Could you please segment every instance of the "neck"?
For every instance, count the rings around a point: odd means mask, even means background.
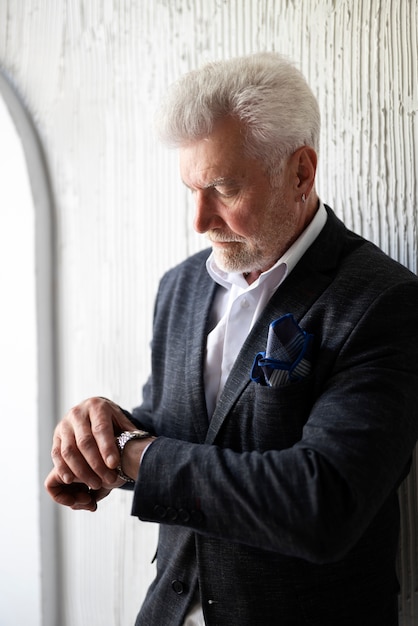
[[[244,271],[243,275],[248,284],[250,285],[258,279],[262,272],[261,270],[255,270],[257,271],[245,272]]]

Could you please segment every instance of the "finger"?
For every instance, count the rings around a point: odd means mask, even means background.
[[[75,510],[84,510],[95,511],[97,508],[97,502],[96,493],[83,484],[74,482],[70,485],[63,484],[55,469],[50,472],[44,483],[47,491],[53,500],[58,504],[69,507]]]
[[[103,461],[107,468],[115,469],[119,465],[120,459],[120,454],[115,442],[115,436],[125,430],[132,430],[133,426],[131,421],[126,417],[120,407],[111,401],[105,398],[92,398],[90,401],[90,409],[91,430]]]
[[[91,490],[90,493],[91,497],[94,498],[94,499],[96,503],[102,500],[110,494],[113,488],[102,488],[98,490]]]
[[[101,485],[96,478],[107,483],[114,483],[117,477],[114,469],[118,464],[118,451],[115,443],[113,421],[114,405],[100,398],[92,398],[73,408],[62,421],[60,430],[61,444],[60,454],[62,461],[78,479],[97,490]],[[103,453],[99,446],[112,450],[115,459],[110,467],[105,463]]]
[[[53,462],[55,468],[64,483],[71,484],[75,478],[74,474],[69,467],[65,462],[61,454],[62,442],[56,430],[53,437],[53,442],[51,452],[51,458]]]
[[[51,457],[57,472],[64,484],[70,484],[75,481],[84,483],[95,489],[99,489],[102,484],[102,480],[88,463],[79,449],[75,437],[73,429],[68,427],[64,420],[56,430],[53,440],[53,445],[51,453]]]
[[[87,494],[88,500],[82,496],[82,493],[80,493],[80,496],[76,498],[74,504],[71,506],[72,510],[85,510],[93,512],[97,510],[97,502],[96,491],[89,489]]]
[[[76,500],[76,502],[70,507],[74,510],[88,510],[93,511],[97,510],[97,503],[106,497],[111,493],[112,489],[102,488],[98,490],[88,489],[88,494],[90,498],[86,505],[86,500],[82,496]]]

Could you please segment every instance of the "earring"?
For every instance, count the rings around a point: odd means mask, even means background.
[[[301,197],[301,202],[304,203],[305,203],[306,199],[306,196],[304,192]]]

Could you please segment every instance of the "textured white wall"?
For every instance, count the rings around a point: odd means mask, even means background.
[[[151,130],[154,109],[167,84],[202,61],[271,48],[289,55],[301,67],[318,97],[324,119],[318,188],[321,195],[347,223],[415,271],[417,258],[417,213],[418,9],[416,0],[177,0],[24,0],[0,0],[0,63],[11,75],[35,119],[45,145],[56,200],[55,221],[57,254],[58,362],[60,413],[89,394],[107,395],[128,408],[140,401],[140,387],[147,374],[152,305],[159,278],[164,270],[204,244],[193,234],[186,195],[178,179],[175,154],[156,144]],[[129,626],[132,622],[154,569],[150,562],[155,548],[156,528],[129,518],[130,496],[119,492],[103,503],[96,515],[61,511],[62,615],[59,626],[104,625]],[[403,590],[404,626],[418,619],[417,580],[417,544],[408,542],[403,546],[401,570],[413,572]],[[416,499],[403,521],[417,530]],[[416,494],[416,482],[410,480],[407,487]]]

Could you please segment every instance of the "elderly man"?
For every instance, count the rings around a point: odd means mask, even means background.
[[[194,228],[208,237],[212,250],[200,252],[167,273],[161,282],[155,305],[151,375],[144,388],[142,404],[130,414],[106,399],[92,398],[72,409],[55,429],[52,454],[54,465],[45,485],[56,502],[77,509],[95,510],[100,499],[124,483],[133,489],[132,515],[160,524],[156,575],[136,622],[137,626],[223,625],[252,626],[394,626],[398,623],[396,561],[399,526],[397,488],[407,473],[418,430],[418,332],[416,323],[418,280],[413,274],[383,254],[378,248],[348,230],[316,195],[315,182],[320,121],[317,103],[300,72],[280,56],[266,53],[210,64],[181,78],[171,89],[160,117],[160,135],[179,149],[181,178],[195,198]]]

